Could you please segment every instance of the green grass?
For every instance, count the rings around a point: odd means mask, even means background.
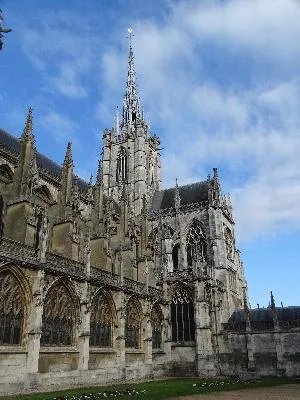
[[[100,387],[96,387],[75,389],[71,389],[57,392],[37,393],[25,395],[9,396],[0,397],[0,399],[21,400],[49,400],[60,399],[77,400],[100,399],[105,398],[102,393],[106,393],[107,398],[116,399],[122,399],[161,400],[179,396],[198,394],[219,391],[247,388],[267,387],[289,383],[300,383],[299,381],[287,378],[268,378],[252,381],[241,381],[231,378],[229,379],[207,380],[196,378],[177,378],[179,379],[155,380],[148,382],[132,384],[128,384]],[[121,392],[123,395],[116,395],[116,391]],[[125,394],[129,390],[131,394]],[[114,393],[113,397],[110,393]]]

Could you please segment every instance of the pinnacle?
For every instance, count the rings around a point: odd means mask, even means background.
[[[98,184],[99,185],[102,181],[102,162],[100,159],[98,162],[98,166],[96,178],[96,184]]]
[[[127,81],[125,93],[123,103],[123,111],[122,115],[123,119],[122,122],[122,126],[129,126],[133,124],[138,120],[142,120],[142,115],[140,101],[138,94],[136,82],[136,76],[134,64],[134,57],[132,47],[130,42],[129,50],[128,67]]]
[[[64,161],[64,164],[70,166],[72,165],[73,167],[72,151],[71,142],[68,142],[66,153]]]
[[[29,107],[26,119],[25,126],[23,132],[21,136],[21,139],[26,142],[34,142],[33,129],[33,111],[31,107]]]

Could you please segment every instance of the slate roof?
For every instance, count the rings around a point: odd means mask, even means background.
[[[181,201],[180,204],[181,206],[185,206],[190,204],[209,200],[208,199],[208,185],[207,181],[203,181],[183,186],[179,186],[179,193]],[[152,206],[151,210],[156,211],[174,207],[175,192],[176,188],[171,188],[162,190],[155,193],[152,202]]]
[[[290,322],[291,321],[300,320],[300,306],[292,306],[290,307],[276,307],[275,309],[278,321],[286,321]],[[272,312],[271,308],[261,308],[259,309],[255,309],[249,310],[250,314],[250,322],[272,322]],[[245,322],[245,313],[243,309],[241,309],[233,312],[229,320],[229,325],[233,325],[238,322]]]
[[[44,172],[47,176],[47,171],[50,175],[50,176],[60,182],[62,171],[62,166],[58,164],[41,153],[37,152],[37,162],[38,168]],[[7,132],[0,128],[0,146],[4,151],[9,153],[18,157],[21,147],[20,141],[18,139]],[[89,184],[80,178],[78,178],[78,186],[81,191],[86,192]]]

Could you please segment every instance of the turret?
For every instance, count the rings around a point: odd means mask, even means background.
[[[13,187],[13,193],[15,197],[25,196],[29,195],[28,189],[31,184],[33,168],[35,176],[37,171],[36,160],[35,141],[33,133],[33,120],[32,109],[33,108],[29,107],[24,129],[22,134],[20,138],[21,148],[17,167],[15,171]]]
[[[60,209],[60,216],[63,218],[65,215],[66,210],[66,206],[70,204],[72,191],[73,181],[72,183],[73,171],[74,164],[73,166],[72,152],[71,143],[69,142],[68,144],[62,169],[62,173],[61,184],[62,185],[61,189],[59,205]]]

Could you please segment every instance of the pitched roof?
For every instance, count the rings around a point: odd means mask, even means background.
[[[204,181],[178,187],[180,199],[181,199],[180,205],[183,206],[208,200],[208,185],[207,181]],[[176,188],[170,188],[168,189],[162,190],[155,193],[152,201],[152,205],[151,210],[156,211],[160,210],[174,207],[175,192]]]
[[[273,314],[272,310],[269,306],[268,308],[262,308],[249,310],[250,323],[253,327],[257,327],[261,325],[262,328],[267,326],[272,327],[273,318]],[[291,306],[289,307],[276,307],[275,311],[277,319],[280,325],[286,323],[291,323],[295,322],[300,323],[300,306]],[[240,330],[245,327],[246,318],[245,317],[245,312],[242,308],[233,312],[228,322],[228,329],[232,331]]]
[[[60,182],[62,171],[62,166],[47,157],[39,152],[37,152],[37,163],[39,170],[43,171],[46,175],[50,175],[50,177],[55,179],[58,182]],[[17,138],[0,128],[0,147],[4,152],[8,152],[11,155],[17,158],[21,150],[21,146],[20,142]],[[77,181],[79,189],[84,192],[87,191],[88,183],[78,177],[78,181]]]

